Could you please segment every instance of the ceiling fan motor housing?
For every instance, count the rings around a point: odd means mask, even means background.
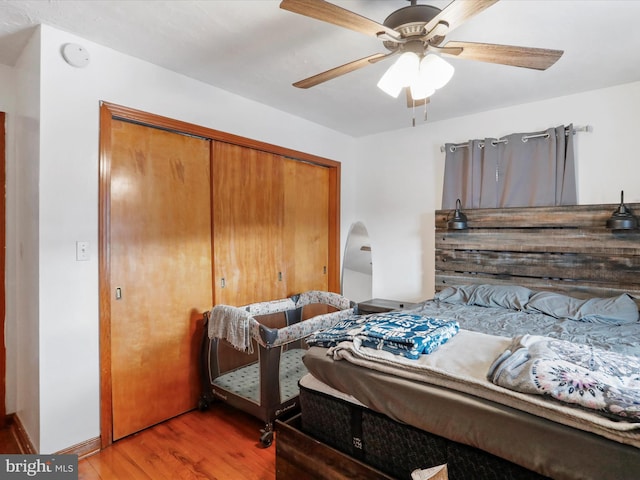
[[[384,20],[383,25],[400,33],[405,38],[413,36],[418,36],[424,34],[424,26],[441,12],[441,9],[428,5],[417,5],[413,4],[409,6],[401,8],[393,12]],[[383,44],[388,49],[394,51],[398,48],[398,43],[391,41],[384,41]]]

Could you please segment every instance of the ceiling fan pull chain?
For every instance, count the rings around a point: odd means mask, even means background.
[[[416,124],[415,119],[415,99],[412,99],[413,103],[412,110],[412,125],[414,128]]]

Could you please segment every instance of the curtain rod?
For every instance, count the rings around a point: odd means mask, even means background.
[[[528,135],[524,135],[521,140],[526,143],[530,139],[543,137],[548,138],[549,134],[547,133],[539,133],[541,134]],[[574,134],[578,132],[592,132],[594,128],[590,125],[583,126],[576,126],[573,130]],[[462,143],[460,144],[455,144],[450,147],[454,150],[458,148],[468,148],[468,143]],[[504,143],[508,140],[505,137],[500,139],[494,140],[490,143],[495,146],[499,143]],[[445,146],[441,146],[440,149],[441,152],[445,152]],[[484,147],[484,142],[482,142],[478,145],[482,148]],[[568,135],[567,127],[565,127],[565,135]]]

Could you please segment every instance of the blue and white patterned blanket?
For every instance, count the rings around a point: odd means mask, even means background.
[[[355,338],[359,339],[365,347],[380,349],[412,359],[417,359],[421,355],[433,352],[441,345],[445,343],[459,331],[459,324],[455,321],[442,320],[417,314],[401,312],[389,312],[364,316],[354,316],[338,323],[331,328],[313,334],[306,340],[310,346],[332,347],[343,341],[351,341]]]
[[[557,400],[634,421],[640,421],[640,358],[602,350],[588,345],[572,343],[567,341],[532,335],[516,336],[510,346],[495,361],[489,370],[487,377],[493,383],[519,392],[549,396]]]

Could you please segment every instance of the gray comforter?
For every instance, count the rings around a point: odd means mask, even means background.
[[[420,304],[413,310],[422,314],[458,321],[460,328],[468,330],[511,338],[527,334],[545,336],[589,345],[606,350],[640,357],[640,322],[618,325],[590,323],[567,319],[559,319],[540,313],[510,310],[504,308],[454,304],[436,300],[429,300]]]

